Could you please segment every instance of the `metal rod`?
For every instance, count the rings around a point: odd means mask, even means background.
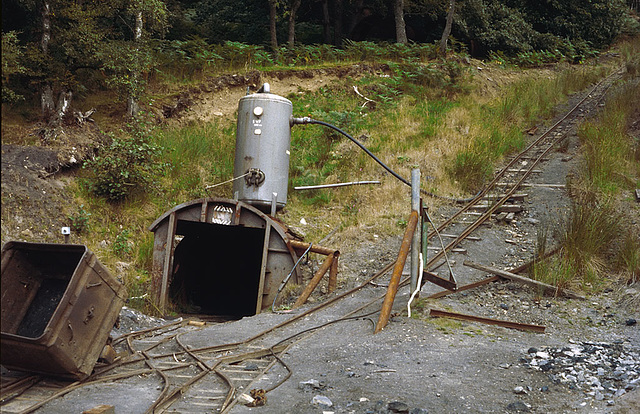
[[[378,322],[374,330],[374,334],[380,332],[387,324],[399,285],[402,273],[410,248],[413,236],[418,220],[418,212],[414,210],[411,213],[403,239],[398,258],[395,264],[389,285],[382,307]]]
[[[296,308],[304,304],[315,289],[319,283],[322,277],[329,269],[334,259],[334,253],[333,253],[327,257],[320,268],[306,287],[300,296],[294,304],[292,308]],[[336,252],[338,255],[340,254]]]
[[[273,192],[272,194],[271,209],[271,216],[274,217],[275,217],[277,208],[277,193]]]
[[[311,248],[310,252],[326,255],[330,255],[340,251],[332,249],[314,244]],[[289,245],[295,249],[302,250],[306,250],[311,244],[295,240],[289,240]]]
[[[468,261],[464,261],[462,265],[474,268],[478,270],[485,271],[499,276],[537,288],[541,288],[545,292],[556,295],[561,295],[569,298],[578,299],[584,299],[586,298],[572,291],[541,282],[506,271]]]
[[[411,249],[411,279],[410,286],[411,292],[415,291],[417,287],[417,283],[419,268],[420,268],[419,257],[422,227],[417,225],[417,231],[414,231]],[[411,170],[411,207],[413,211],[420,211],[420,171],[417,167]]]
[[[339,259],[339,255],[334,255],[334,259],[333,260],[330,268],[329,275],[328,292],[331,293],[336,290],[337,284],[337,278]]]
[[[290,272],[281,283],[275,295],[274,299],[272,303],[272,310],[275,310],[275,304],[279,294],[285,286],[293,274],[299,263],[302,261],[303,257],[307,255],[310,250],[312,245],[310,243],[309,247],[298,259]]]
[[[485,285],[486,284],[491,283],[502,279],[498,276],[494,276],[469,284],[457,287],[456,291],[449,290],[445,290],[428,296],[427,299],[435,299],[443,297],[453,293],[455,293]]]
[[[355,185],[380,184],[381,184],[381,181],[358,181],[354,182],[350,182],[340,183],[328,184],[309,186],[302,186],[294,187],[295,190],[308,190],[315,189],[332,188],[348,186]]]
[[[446,317],[454,319],[477,322],[494,325],[515,329],[527,331],[532,331],[540,333],[544,333],[545,329],[545,326],[513,322],[464,314],[433,309],[430,309],[430,316],[435,317]]]

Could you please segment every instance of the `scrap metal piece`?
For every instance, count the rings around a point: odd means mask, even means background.
[[[457,291],[457,284],[453,281],[446,279],[442,278],[434,273],[424,270],[423,273],[423,278],[439,286],[451,291]]]
[[[544,333],[546,327],[539,325],[521,323],[502,320],[471,315],[459,313],[445,311],[434,309],[430,309],[430,317],[447,317],[449,318],[467,321],[477,322],[525,331],[531,331],[540,333]]]

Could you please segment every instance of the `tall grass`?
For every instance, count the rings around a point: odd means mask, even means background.
[[[471,141],[451,157],[451,161],[447,171],[450,177],[458,182],[465,191],[474,192],[490,178],[495,165],[507,154],[521,150],[526,143],[524,131],[530,128],[537,119],[549,117],[557,105],[566,100],[568,94],[583,89],[604,75],[602,68],[583,67],[576,69],[569,67],[553,77],[544,78],[524,76],[507,88],[505,92],[489,103],[480,105],[473,101],[465,101],[463,104],[471,114],[471,124],[479,127]]]
[[[640,159],[637,154],[639,143],[626,133],[630,116],[640,110],[640,104],[637,98],[640,94],[640,85],[635,79],[623,83],[611,92],[604,109],[596,118],[584,123],[579,129],[579,136],[582,142],[583,162],[578,172],[578,177],[571,182],[571,190],[574,197],[574,205],[560,232],[561,255],[550,262],[537,264],[534,271],[536,277],[546,281],[566,283],[581,283],[584,288],[597,289],[618,279],[617,274],[625,282],[634,282],[640,280],[640,238],[630,222],[638,217],[632,201],[620,197],[620,192],[633,190],[640,185]],[[632,203],[630,212],[626,203]]]
[[[583,167],[583,178],[593,190],[604,195],[613,194],[622,189],[633,189],[639,184],[637,175],[640,171],[638,167],[638,151],[639,143],[632,140],[627,134],[626,130],[629,123],[628,118],[632,115],[634,110],[640,110],[639,95],[640,97],[640,84],[636,82],[629,82],[613,91],[605,109],[595,120],[584,123],[579,130],[579,136],[584,146],[585,156]]]
[[[207,185],[218,183],[232,178],[235,140],[233,126],[225,126],[220,123],[208,123],[206,124],[192,124],[182,127],[161,130],[156,135],[155,139],[165,150],[163,156],[167,163],[165,176],[167,195],[169,199],[180,202],[194,198],[218,194],[229,195],[232,184],[225,184],[210,191],[206,189]]]

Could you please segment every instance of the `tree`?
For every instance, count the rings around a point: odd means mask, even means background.
[[[26,70],[22,63],[24,52],[24,48],[19,45],[16,31],[10,31],[6,33],[2,33],[2,102],[12,103],[24,99],[22,95],[16,93],[10,86],[11,79],[17,75],[23,74]]]
[[[405,23],[404,16],[404,0],[394,0],[394,13],[396,33],[396,39],[397,43],[407,44],[408,42]]]
[[[269,25],[270,39],[271,47],[274,51],[278,49],[277,30],[276,24],[277,12],[277,0],[269,0]]]
[[[301,4],[301,0],[291,0],[289,4],[288,23],[288,46],[292,48],[295,44],[295,29],[296,15]]]
[[[442,36],[440,43],[440,53],[445,56],[447,45],[448,39],[450,35],[451,31],[454,13],[455,7],[455,0],[450,0],[449,9],[447,13],[446,24]]]
[[[343,41],[343,23],[344,7],[343,0],[335,0],[335,23],[334,27],[335,33],[334,44],[337,46],[341,46]]]

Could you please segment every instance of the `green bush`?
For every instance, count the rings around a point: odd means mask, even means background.
[[[83,182],[93,194],[105,197],[111,201],[120,201],[134,194],[141,194],[155,187],[156,180],[165,165],[158,160],[163,148],[151,143],[150,128],[143,118],[135,120],[127,126],[128,133],[121,131],[123,136],[117,138],[113,137],[111,144],[100,151],[98,155],[84,163],[83,168],[87,174]]]

